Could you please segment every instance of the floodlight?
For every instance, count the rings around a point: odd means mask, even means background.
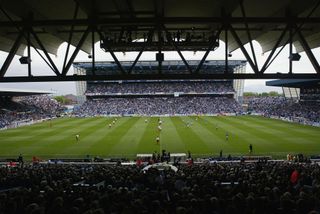
[[[28,57],[22,56],[19,60],[21,64],[29,64],[31,61],[32,60]]]
[[[292,53],[289,57],[290,60],[293,61],[299,61],[301,57],[302,56],[298,53]]]

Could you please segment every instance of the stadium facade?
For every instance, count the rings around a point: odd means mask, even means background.
[[[192,95],[205,96],[218,96],[225,95],[229,97],[232,97],[240,103],[242,103],[244,86],[244,80],[236,79],[238,80],[199,80],[195,79],[191,80],[122,80],[117,81],[113,80],[99,81],[84,81],[76,82],[76,90],[79,103],[83,103],[88,99],[100,97],[114,97],[133,96],[137,95],[142,96],[161,96],[176,97]],[[119,92],[109,93],[90,93],[87,88],[94,88],[95,85],[121,83],[163,83],[168,84],[173,83],[205,83],[209,84],[224,83],[231,84],[233,89],[232,91],[224,92],[217,92],[211,91],[198,93],[198,92],[171,91],[175,89],[173,89],[169,92],[157,91],[153,94],[142,92],[123,93]],[[188,70],[183,62],[179,60],[171,60],[162,62],[162,74],[186,74]],[[132,71],[132,75],[137,74],[146,74],[151,76],[158,73],[158,63],[155,61],[140,61],[136,63],[135,67]],[[217,74],[225,72],[225,60],[208,60],[204,62],[203,67],[200,72],[200,74]],[[114,62],[107,62],[97,62],[95,65],[95,75],[103,75],[107,76],[116,74],[120,72],[117,66]],[[92,75],[92,66],[91,62],[77,62],[73,64],[74,70],[74,75],[78,76],[85,75]],[[229,60],[228,63],[229,73],[245,73],[246,69],[246,61],[240,60]],[[199,63],[199,60],[191,60],[187,62],[191,68],[196,68]],[[133,62],[129,61],[120,62],[124,69],[130,68]]]

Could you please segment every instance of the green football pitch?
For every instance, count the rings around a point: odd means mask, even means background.
[[[308,155],[315,155],[320,154],[320,128],[296,124],[255,116],[223,116],[211,117],[207,116],[191,117],[160,117],[162,131],[157,130],[159,117],[118,117],[110,129],[108,125],[116,118],[107,117],[85,118],[61,118],[29,126],[0,131],[0,158],[16,158],[20,153],[27,158],[34,156],[44,159],[53,158],[82,158],[87,155],[105,157],[125,157],[133,159],[138,153],[150,153],[164,149],[172,153],[186,153],[190,151],[195,156],[199,157],[218,156],[220,151],[223,150],[223,155],[248,155],[249,145],[253,144],[253,155],[270,155],[274,158],[285,158],[288,153],[294,154],[301,153]],[[160,136],[160,144],[156,143],[156,136]],[[230,136],[226,141],[226,132]],[[75,139],[79,133],[79,142]]]

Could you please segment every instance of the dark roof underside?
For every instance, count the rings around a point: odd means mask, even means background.
[[[34,25],[33,29],[37,34],[49,53],[56,54],[59,46],[64,42],[68,41],[71,24],[75,23],[73,36],[70,42],[75,47],[88,25],[80,23],[89,23],[88,19],[100,21],[98,28],[105,35],[111,37],[116,34],[132,32],[132,39],[143,39],[143,28],[156,24],[157,18],[162,17],[168,30],[175,34],[180,28],[182,33],[191,32],[196,37],[216,31],[221,27],[222,22],[214,21],[215,17],[221,18],[223,13],[234,18],[244,18],[239,2],[243,2],[243,6],[248,22],[248,26],[251,30],[251,39],[258,41],[264,52],[271,50],[274,46],[281,32],[285,27],[285,23],[275,22],[255,22],[251,18],[260,18],[269,19],[286,18],[289,12],[290,17],[306,18],[318,0],[270,0],[266,1],[256,0],[183,0],[101,0],[90,1],[82,0],[2,0],[0,5],[3,10],[0,14],[0,50],[9,52],[19,32],[16,24],[10,24],[11,20],[19,22],[30,19],[31,13]],[[305,22],[301,29],[310,47],[315,49],[320,43],[320,22]],[[232,23],[244,45],[249,42],[247,32],[243,30],[246,26],[243,21]],[[91,53],[91,35],[84,42],[81,49],[87,53]],[[230,34],[228,48],[231,52],[240,47]],[[16,54],[22,55],[27,43],[25,37]],[[298,51],[304,51],[298,40],[295,36],[293,42]],[[318,7],[309,18],[319,18],[320,12]],[[79,7],[75,22],[72,21],[77,2]],[[31,41],[38,49],[41,49],[32,37]],[[96,32],[95,42],[100,40],[100,35]],[[288,33],[280,44],[283,44],[289,37]],[[225,40],[224,31],[220,35],[221,40]],[[146,22],[138,22],[144,20]],[[19,26],[21,30],[23,26]]]
[[[11,89],[0,89],[0,97],[13,97],[26,96],[37,95],[50,94],[53,92],[47,91],[43,91],[27,90]]]
[[[309,79],[282,79],[284,80],[279,80],[267,81],[266,84],[267,86],[284,87],[301,88],[305,88],[320,87],[320,79],[311,80]]]

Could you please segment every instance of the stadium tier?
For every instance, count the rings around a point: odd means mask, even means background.
[[[250,111],[257,112],[269,117],[271,116],[281,118],[287,118],[292,121],[307,124],[320,124],[320,79],[290,79],[286,80],[279,80],[267,81],[266,84],[268,86],[278,87],[282,87],[284,97],[252,97],[247,100],[248,106]]]
[[[298,101],[307,102],[311,101],[314,102],[320,102],[320,79],[291,79],[287,80],[279,80],[267,81],[266,84],[267,86],[282,87],[283,92],[285,97],[289,99],[300,100]]]
[[[110,82],[108,83],[103,83],[95,82],[87,84],[87,90],[85,94],[87,96],[100,96],[139,95],[177,95],[200,94],[230,95],[234,95],[235,91],[232,86],[231,81],[159,81],[137,82],[120,81],[115,83]]]
[[[124,80],[122,81],[90,81],[77,83],[77,90],[79,98],[87,101],[75,112],[79,115],[113,115],[172,115],[205,114],[234,113],[241,113],[240,101],[241,104],[243,91],[243,80],[156,80],[142,81]],[[163,72],[170,74],[177,74],[188,71],[182,62],[174,61],[163,61]],[[225,66],[224,61],[214,60],[204,62],[204,69],[200,72],[209,73],[223,73]],[[133,73],[138,73],[151,74],[158,71],[157,63],[149,61],[142,61],[137,64]],[[108,62],[101,62],[96,64],[95,75],[109,75],[118,70],[115,64]],[[75,74],[79,75],[88,74],[92,74],[91,63],[74,63]],[[234,60],[229,62],[231,70],[228,72],[242,73],[245,69],[246,62]],[[131,66],[132,62],[122,62],[124,68]],[[189,62],[191,66],[196,66],[199,62],[194,60]]]
[[[11,94],[11,96],[8,96],[8,91],[6,91],[6,96],[0,96],[0,129],[5,127],[9,128],[16,127],[22,124],[27,124],[32,121],[36,121],[44,119],[53,118],[62,113],[64,108],[55,100],[46,95],[35,95],[19,97],[10,97],[13,95],[18,95],[16,94]],[[26,94],[29,95],[29,93]]]
[[[1,54],[0,83],[22,83],[76,81],[77,102],[70,112],[65,111],[60,102],[66,104],[67,96],[52,97],[46,92],[0,90],[0,214],[320,214],[320,75],[319,54],[320,40],[320,0],[219,0],[91,0],[0,0],[0,46]],[[244,79],[280,79],[266,84],[283,87],[283,97],[276,93],[249,93],[252,97],[243,97]],[[300,73],[293,67],[300,64],[306,69]],[[113,61],[101,62],[95,60],[103,57]],[[68,90],[60,84],[59,94]],[[263,90],[255,85],[253,91]],[[230,60],[240,56],[242,60]],[[74,62],[85,59],[89,62]],[[246,63],[250,68],[246,74]],[[21,65],[16,64],[18,57]]]
[[[320,102],[316,101],[312,101],[306,102],[301,101],[299,102],[295,100],[287,99],[284,97],[252,97],[245,100],[248,104],[248,110],[255,113],[259,113],[268,117],[273,116],[285,118],[298,122],[303,123],[320,123]]]
[[[142,97],[112,98],[88,99],[81,107],[80,109],[76,110],[76,114],[80,116],[111,115],[187,115],[210,114],[216,114],[231,113],[236,114],[242,112],[241,107],[233,98],[223,97],[210,97],[189,96],[185,97],[158,97],[140,98]]]

